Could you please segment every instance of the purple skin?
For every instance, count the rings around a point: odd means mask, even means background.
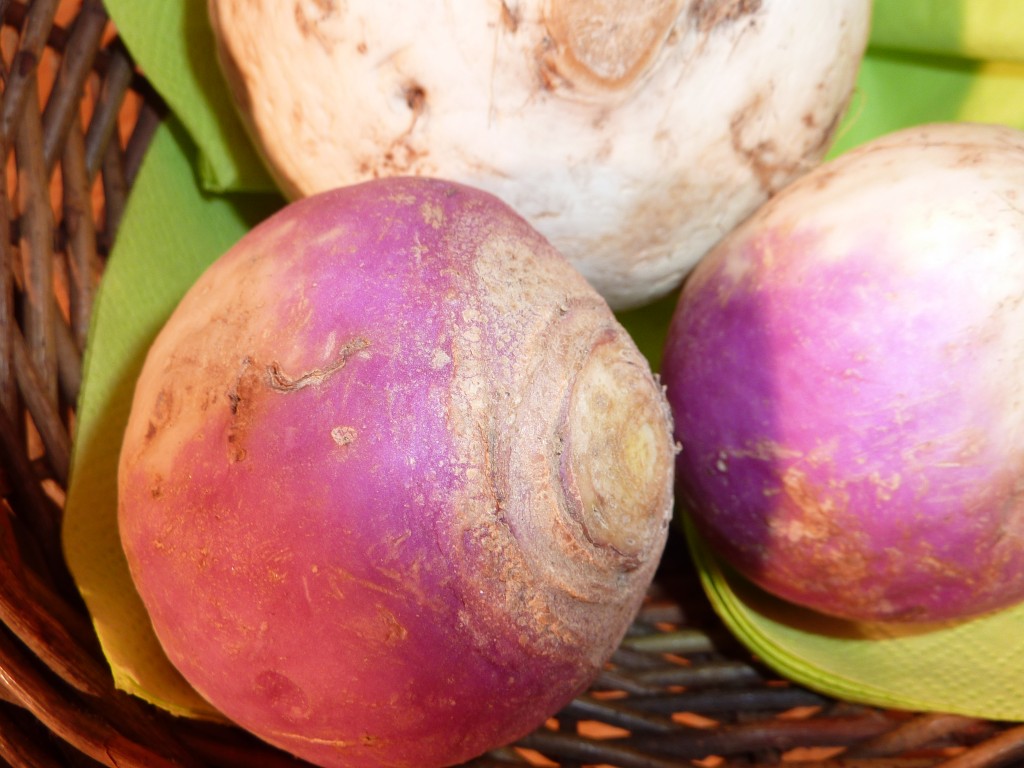
[[[698,268],[685,285],[669,330],[662,370],[682,449],[677,461],[677,496],[709,546],[733,567],[769,592],[817,611],[858,621],[931,621],[957,619],[1005,607],[1024,599],[1024,445],[1017,370],[1024,359],[1020,321],[1020,252],[1004,263],[983,254],[988,240],[976,235],[972,258],[953,268],[934,251],[907,258],[900,239],[862,226],[855,238],[833,239],[813,208],[782,198],[727,239]],[[820,204],[856,208],[855,198],[830,199]],[[994,302],[994,285],[1019,299]]]
[[[167,655],[196,689],[233,720],[273,744],[323,766],[437,766],[457,763],[529,732],[585,688],[618,643],[645,593],[664,542],[672,500],[672,446],[667,408],[647,366],[598,296],[535,232],[494,198],[449,183],[392,178],[306,199],[261,225],[211,268],[184,300],[151,350],[134,401],[119,474],[121,534],[134,579]],[[565,415],[586,405],[574,384],[583,366],[611,354],[622,375],[621,400],[636,403],[629,420],[650,420],[655,449],[635,491],[606,500],[627,510],[619,522],[603,529],[558,488],[586,484],[586,457],[568,463],[578,434]],[[560,437],[563,455],[544,456],[549,446],[518,439],[536,432]],[[569,345],[569,369],[544,356]],[[610,433],[605,461],[622,463]],[[517,478],[539,470],[542,481],[526,487]],[[530,408],[553,420],[534,429]]]

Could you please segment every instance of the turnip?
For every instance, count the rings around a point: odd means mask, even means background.
[[[280,185],[292,198],[379,176],[406,174],[438,176],[478,186],[497,194],[542,232],[617,309],[641,305],[673,290],[700,255],[782,185],[817,164],[827,148],[850,96],[867,38],[871,0],[473,0],[377,0],[258,2],[208,1],[224,70],[245,121]]]
[[[952,620],[999,609],[1024,599],[1024,134],[1006,127],[965,124],[937,124],[905,129],[861,146],[807,175],[776,196],[708,255],[685,284],[668,335],[662,371],[682,448],[677,464],[678,494],[710,548],[760,586],[794,602],[844,618],[889,621]]]
[[[153,344],[138,380],[119,467],[120,530],[131,573],[168,657],[203,696],[241,726],[292,753],[323,766],[439,766],[458,762],[529,732],[585,688],[620,641],[646,592],[662,551],[671,515],[674,450],[667,402],[648,365],[599,295],[534,229],[497,199],[479,190],[426,178],[390,178],[318,194],[291,204],[253,230],[208,269],[188,292]]]

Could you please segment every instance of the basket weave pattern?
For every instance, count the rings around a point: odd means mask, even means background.
[[[164,109],[119,42],[100,0],[0,0],[0,141],[6,160],[6,181],[0,201],[0,558],[0,757],[7,765],[40,768],[55,766],[216,766],[226,768],[301,765],[231,727],[179,720],[115,690],[86,613],[62,561],[60,529],[84,347],[95,293],[132,181]],[[473,768],[534,765],[645,768],[775,765],[784,762],[816,767],[909,768],[943,765],[953,768],[1024,764],[1024,728],[950,715],[889,712],[829,699],[772,677],[730,639],[707,605],[681,543],[674,539],[648,602],[618,652],[591,690],[518,744],[472,761]]]

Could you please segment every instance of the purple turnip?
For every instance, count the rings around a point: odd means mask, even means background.
[[[685,284],[669,331],[662,371],[682,448],[677,464],[678,494],[703,539],[727,562],[768,591],[819,611],[852,619],[910,621],[955,619],[999,609],[1024,599],[1024,134],[1009,128],[968,124],[918,126],[874,140],[819,168],[782,191],[708,255]]]
[[[158,335],[138,380],[119,468],[121,536],[132,574],[166,654],[195,688],[228,717],[267,741],[322,766],[437,766],[456,763],[531,731],[588,685],[624,634],[653,576],[671,518],[674,447],[667,403],[648,365],[598,294],[533,228],[495,197],[463,186],[429,179],[393,178],[323,193],[292,204],[253,230],[202,275]]]

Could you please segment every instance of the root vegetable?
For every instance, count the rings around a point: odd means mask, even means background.
[[[231,719],[270,742],[323,766],[437,766],[456,763],[529,732],[585,688],[612,652],[634,616],[659,560],[671,514],[674,449],[667,403],[649,367],[601,298],[535,230],[494,197],[463,186],[428,179],[394,178],[331,191],[294,203],[252,231],[205,273],[182,301],[151,348],[136,389],[119,468],[121,535],[131,572],[164,649],[191,684]]]
[[[522,214],[566,256],[616,309],[641,305],[670,292],[702,254],[773,192],[820,161],[849,98],[867,38],[871,0],[717,0],[497,0],[466,2],[377,0],[258,2],[209,1],[223,67],[243,116],[280,185],[294,197],[380,176],[400,174],[442,176],[490,190]]]
[[[707,256],[684,286],[668,336],[662,370],[682,447],[677,466],[679,494],[711,548],[768,591],[817,610],[851,619],[908,621],[956,619],[1009,606],[1024,596],[1024,134],[1005,127],[951,124],[921,126],[880,138],[822,166],[784,190]]]

